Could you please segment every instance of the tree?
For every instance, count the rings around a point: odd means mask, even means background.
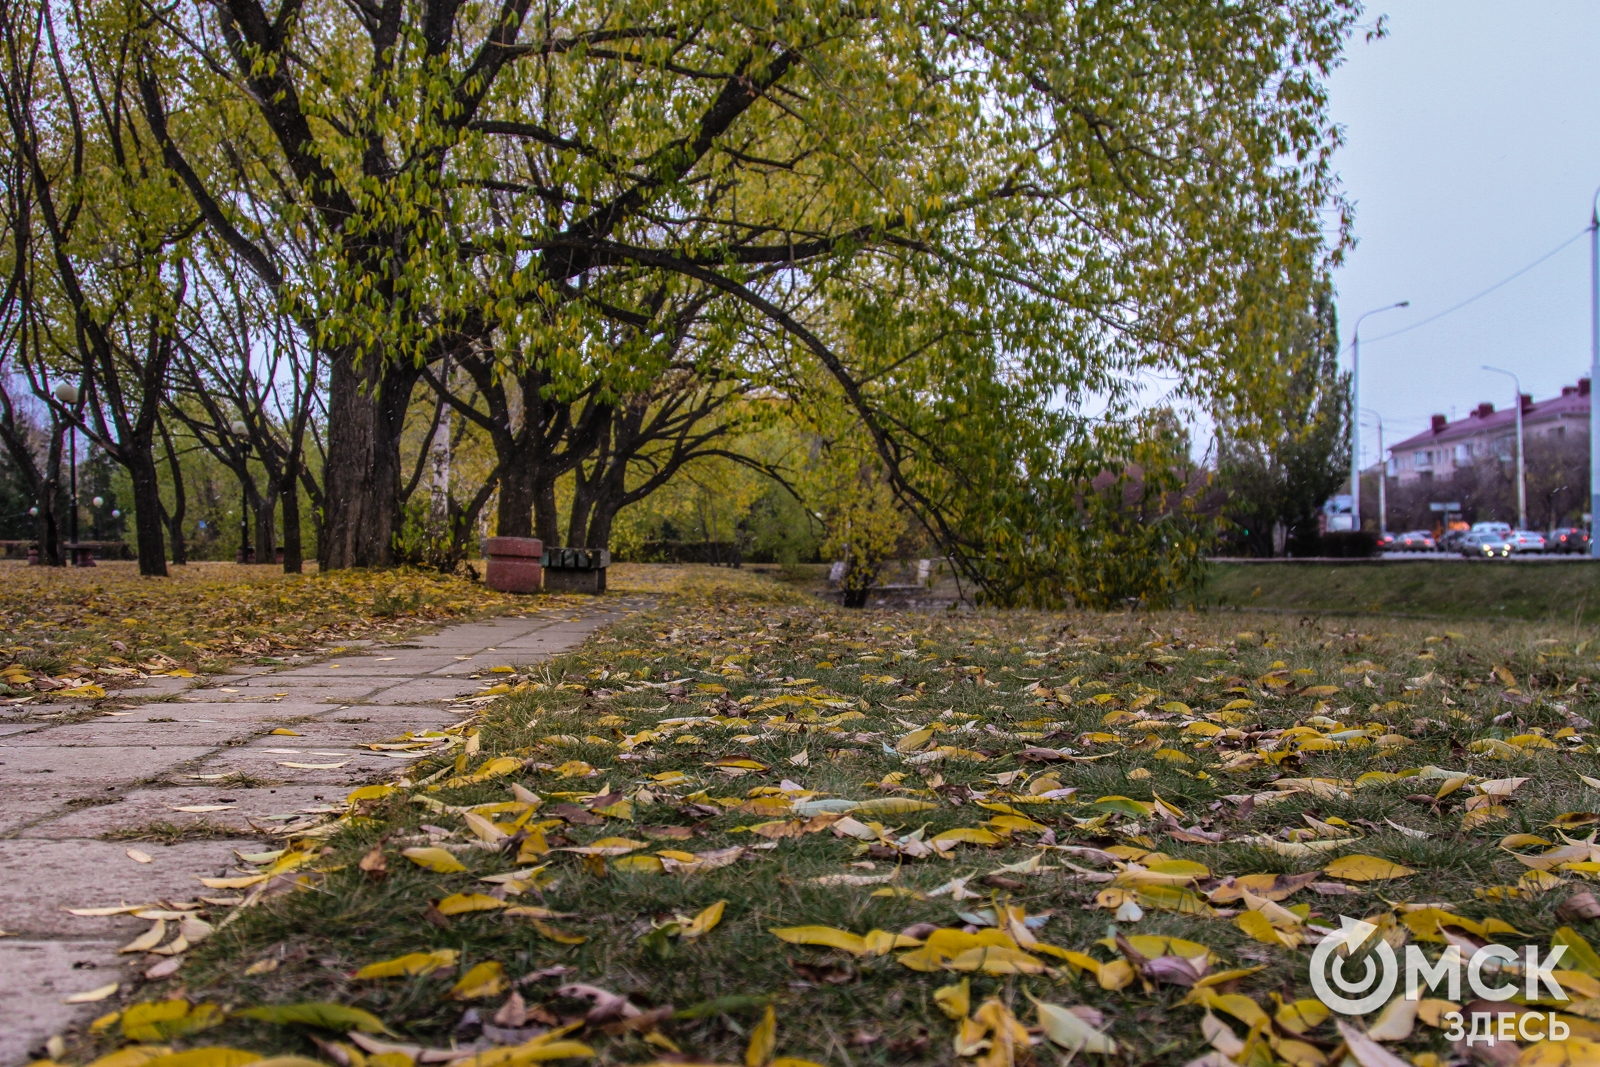
[[[31,179],[20,154],[12,153],[1,175],[0,200],[5,241],[6,283],[0,294],[0,439],[7,463],[7,496],[21,515],[7,517],[8,526],[18,524],[28,512],[43,564],[62,566],[60,516],[68,505],[62,496],[60,476],[66,427],[53,408],[37,399],[36,393],[48,394],[48,382],[39,376],[46,370],[40,356],[31,289],[33,281],[31,198]]]
[[[1320,287],[1312,307],[1298,315],[1298,329],[1289,335],[1290,347],[1274,365],[1283,381],[1274,391],[1280,401],[1269,419],[1248,408],[1238,414],[1223,410],[1217,421],[1217,468],[1226,499],[1223,512],[1233,525],[1227,536],[1253,556],[1281,555],[1287,541],[1296,554],[1317,555],[1317,513],[1321,505],[1347,480],[1350,430],[1349,375],[1338,371],[1338,323],[1330,287]]]
[[[781,338],[794,378],[831,391],[862,425],[897,504],[933,529],[968,576],[990,583],[995,524],[1012,521],[1030,482],[1085,485],[1140,431],[1131,420],[1132,382],[1152,368],[1180,376],[1195,396],[1247,405],[1265,397],[1253,364],[1282,347],[1283,308],[1303,306],[1327,255],[1321,213],[1346,214],[1327,162],[1337,140],[1322,84],[1360,10],[1354,0],[1288,0],[1244,7],[1203,3],[1060,5],[922,3],[901,8],[557,2],[537,11],[517,0],[489,9],[451,4],[281,2],[274,13],[255,0],[212,0],[192,15],[162,9],[166,38],[148,54],[142,98],[167,161],[211,227],[276,290],[331,365],[325,563],[384,563],[391,555],[401,486],[397,445],[415,376],[452,353],[493,352],[500,375],[537,374],[539,397],[581,398],[602,369],[594,410],[639,388],[652,362],[601,348],[618,326],[663,337],[662,313],[688,286],[715,293],[734,344],[757,329]],[[532,482],[547,497],[553,470],[596,447],[575,424]],[[1062,410],[1108,398],[1119,433],[1091,433]]]
[[[50,2],[15,0],[0,10],[0,90],[13,152],[26,172],[31,208],[29,315],[33,317],[38,343],[20,351],[40,361],[31,371],[36,394],[127,471],[132,484],[140,571],[147,576],[166,574],[159,481],[153,447],[174,348],[174,322],[187,285],[188,240],[195,228],[192,213],[149,152],[152,139],[139,126],[132,98],[134,70],[140,50],[140,11],[133,1],[84,8],[72,3],[60,17]],[[76,400],[63,400],[43,390],[49,370],[79,384]]]
[[[195,300],[185,316],[179,338],[176,389],[171,414],[185,423],[196,440],[236,474],[257,518],[255,548],[262,563],[274,559],[275,506],[281,501],[285,573],[301,573],[303,560],[300,501],[302,487],[315,508],[322,502],[321,488],[305,461],[320,392],[321,367],[315,353],[289,319],[275,313],[271,299],[258,281],[240,268],[225,248],[214,248],[196,271]],[[262,492],[250,470],[252,457],[264,467],[266,491]]]

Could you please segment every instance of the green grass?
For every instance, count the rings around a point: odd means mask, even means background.
[[[314,888],[270,898],[219,930],[169,982],[147,985],[129,999],[156,999],[182,987],[190,998],[237,1006],[327,1000],[374,1012],[402,1039],[436,1047],[474,1039],[468,1008],[488,1019],[506,998],[454,1001],[447,995],[460,970],[489,960],[522,977],[521,996],[556,1019],[580,1019],[586,1006],[556,991],[574,981],[626,994],[640,1009],[674,1007],[658,1030],[696,1063],[739,1063],[765,1003],[777,1009],[777,1054],[831,1064],[951,1063],[955,1025],[934,1003],[935,990],[970,976],[973,1008],[993,995],[1031,1024],[1027,996],[1102,1010],[1122,1065],[1181,1064],[1205,1052],[1198,1009],[1172,984],[1109,990],[1063,963],[1054,975],[923,974],[898,962],[782,943],[770,928],[819,924],[856,932],[964,924],[959,912],[1007,903],[1049,918],[1038,939],[1109,962],[1118,956],[1096,943],[1110,932],[1179,935],[1213,948],[1220,968],[1263,966],[1232,986],[1272,1012],[1271,993],[1308,997],[1307,948],[1292,951],[1248,939],[1227,916],[1180,914],[1149,905],[1140,921],[1119,924],[1095,900],[1104,883],[1085,880],[1062,862],[1109,870],[1079,856],[1044,851],[1048,872],[981,883],[984,873],[1040,854],[1038,833],[1016,832],[999,848],[959,845],[952,859],[895,860],[825,831],[782,840],[720,870],[678,875],[632,873],[557,851],[548,857],[555,882],[514,900],[572,914],[549,925],[587,939],[577,946],[548,939],[531,922],[486,911],[429,922],[430,901],[490,887],[477,878],[514,867],[495,851],[459,850],[465,873],[432,874],[401,858],[397,842],[429,823],[466,833],[460,816],[428,809],[416,797],[458,806],[510,800],[513,781],[543,797],[545,816],[569,793],[610,790],[635,796],[633,819],[550,829],[575,844],[675,825],[694,836],[650,845],[695,852],[768,842],[743,828],[773,817],[728,811],[723,803],[788,778],[829,797],[928,799],[936,808],[880,820],[904,833],[974,826],[996,815],[977,800],[1015,804],[1065,845],[1146,849],[1206,865],[1214,876],[1318,870],[1328,857],[1287,856],[1237,839],[1307,829],[1303,816],[1345,819],[1355,837],[1347,848],[1414,867],[1415,877],[1356,886],[1356,896],[1294,895],[1336,926],[1338,915],[1377,917],[1399,901],[1451,901],[1468,917],[1496,916],[1547,944],[1564,891],[1486,904],[1472,890],[1514,883],[1526,869],[1497,844],[1509,832],[1543,833],[1555,814],[1600,807],[1575,774],[1600,774],[1591,735],[1506,761],[1469,753],[1472,741],[1563,729],[1569,710],[1595,718],[1589,632],[1524,622],[1441,626],[1408,620],[1351,623],[1215,613],[901,615],[834,611],[767,581],[723,572],[537,671],[547,684],[506,697],[484,713],[479,753],[454,765],[425,760],[411,775],[453,774],[506,754],[544,765],[475,785],[405,790],[352,817],[315,861]],[[1227,797],[1268,792],[1286,777],[1340,780],[1434,765],[1486,778],[1528,776],[1501,820],[1463,830],[1464,789],[1435,805],[1407,800],[1440,785],[1415,778],[1244,807]],[[1404,745],[1258,755],[1229,772],[1226,766],[1318,714],[1403,735]],[[808,694],[839,706],[782,705],[750,716],[751,726],[704,724],[636,747],[654,758],[623,762],[614,742],[673,717],[730,712],[783,691]],[[325,1057],[309,1039],[326,1033],[236,1020],[181,1041]],[[1179,825],[1225,835],[1222,844],[1183,843],[1159,820],[1104,816],[1090,802],[1107,794],[1163,801],[1184,812]],[[886,750],[915,726],[938,720],[974,728],[937,739],[985,756],[914,765]],[[457,973],[360,982],[348,976],[365,963],[446,947],[461,953]],[[594,1047],[599,1064],[643,1064],[661,1053],[639,1033],[588,1026],[570,1035]],[[1248,699],[1237,739],[1198,746],[1179,732],[1187,713],[1157,709],[1178,700],[1200,717]],[[722,924],[694,944],[646,942],[652,927],[727,900]],[[876,886],[819,886],[819,875],[889,873],[913,895],[873,897]],[[1070,802],[1028,804],[1025,783],[1047,769],[1078,791]],[[1271,669],[1301,669],[1294,683],[1340,686],[1330,698],[1285,693],[1260,681]],[[1041,765],[1018,758],[1025,745],[1065,746],[1093,759]],[[729,778],[706,763],[725,756],[752,758],[770,770]],[[1421,1025],[1399,1053],[1447,1052],[1439,1032]],[[925,895],[954,877],[971,875],[975,901]],[[374,846],[383,849],[390,873],[376,882],[356,866]],[[597,768],[593,778],[559,778],[550,768],[581,759]],[[1331,1021],[1307,1037],[1327,1054],[1339,1045]],[[688,774],[693,784],[661,788],[647,775]],[[667,679],[685,683],[681,697],[639,684]],[[830,728],[823,720],[848,708],[863,714]],[[247,965],[279,960],[271,972],[245,975]],[[1431,836],[1418,840],[1390,827],[1389,820]],[[1194,762],[1154,757],[1158,745]],[[1496,666],[1517,681],[1509,695]]]
[[[226,840],[254,836],[248,832],[201,819],[179,824],[169,821],[159,821],[111,830],[101,835],[101,840],[112,842],[147,842],[165,845],[172,845],[187,841],[212,840]]]
[[[1342,563],[1212,563],[1203,586],[1190,596],[1196,605],[1242,609],[1266,609],[1322,614],[1393,614],[1462,619],[1600,623],[1600,564],[1573,561],[1529,563],[1450,560]]]

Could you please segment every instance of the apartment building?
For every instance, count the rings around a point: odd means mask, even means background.
[[[1470,467],[1482,456],[1495,455],[1506,460],[1515,456],[1516,411],[1512,408],[1499,410],[1486,401],[1462,418],[1451,422],[1443,414],[1433,414],[1430,429],[1389,447],[1388,473],[1403,485],[1421,481],[1449,481],[1458,467]],[[1560,396],[1536,402],[1527,394],[1521,396],[1524,438],[1528,439],[1589,434],[1591,380],[1582,377],[1576,385],[1563,387]]]

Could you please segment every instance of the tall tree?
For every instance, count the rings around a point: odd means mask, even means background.
[[[1350,431],[1349,375],[1340,372],[1337,359],[1340,348],[1332,289],[1325,285],[1318,290],[1313,305],[1297,315],[1298,327],[1289,335],[1290,347],[1272,364],[1282,377],[1271,419],[1257,418],[1255,407],[1218,412],[1218,475],[1228,499],[1223,510],[1234,526],[1229,535],[1255,556],[1273,556],[1288,548],[1298,554],[1317,554],[1317,514],[1321,505],[1347,480]],[[1278,545],[1278,529],[1284,534],[1285,545]]]
[[[307,345],[293,322],[278,312],[264,286],[234,260],[230,251],[213,246],[197,266],[193,299],[180,328],[172,414],[184,422],[197,441],[237,475],[257,517],[256,558],[265,563],[274,558],[275,509],[281,503],[285,573],[301,573],[303,560],[300,495],[304,489],[314,508],[321,504],[321,487],[305,463],[321,395],[321,369],[314,347]],[[264,469],[265,487],[258,486],[249,466],[253,459]]]
[[[41,359],[80,387],[77,401],[62,402],[48,394],[41,396],[127,472],[132,483],[140,572],[149,576],[166,574],[160,489],[153,447],[174,347],[174,321],[187,285],[185,262],[196,221],[191,207],[173,189],[137,116],[133,72],[142,48],[142,12],[136,2],[55,8],[48,0],[10,0],[0,12],[0,87],[12,150],[26,169],[35,220],[30,314],[39,322]]]
[[[37,398],[39,393],[48,397],[50,384],[41,355],[31,292],[33,281],[33,221],[31,209],[31,177],[20,154],[12,153],[0,173],[0,226],[4,226],[4,243],[0,250],[6,264],[4,289],[0,291],[0,439],[15,480],[27,502],[19,510],[30,513],[33,535],[39,547],[41,562],[54,566],[62,565],[60,473],[66,427],[52,407]]]

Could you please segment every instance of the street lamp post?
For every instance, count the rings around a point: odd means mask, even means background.
[[[1516,391],[1514,399],[1515,413],[1515,429],[1517,445],[1517,472],[1518,530],[1526,529],[1524,444],[1522,412],[1522,395],[1519,378],[1512,372],[1484,365],[1482,369],[1512,377]]]
[[[249,503],[245,479],[241,470],[241,508],[240,531],[241,541],[237,561],[242,564],[252,563],[249,522]],[[242,440],[246,435],[248,428],[242,420],[235,420],[228,426],[233,435]]]
[[[1589,442],[1590,454],[1590,473],[1591,555],[1600,559],[1600,539],[1592,536],[1596,528],[1595,515],[1600,508],[1600,420],[1596,420],[1594,390],[1600,383],[1600,190],[1597,189],[1593,203],[1590,229],[1591,241],[1591,353]]]
[[[70,494],[69,533],[69,565],[77,565],[81,562],[78,547],[78,509],[79,505],[76,475],[76,432],[75,423],[69,423],[69,476]],[[69,407],[75,406],[79,400],[80,390],[69,382],[59,382],[53,391],[60,402]]]
[[[1353,529],[1360,530],[1360,436],[1359,417],[1360,371],[1359,331],[1362,322],[1366,317],[1391,310],[1408,307],[1410,302],[1406,300],[1370,311],[1358,317],[1354,330],[1352,370],[1351,423],[1351,484]]]
[[[1372,409],[1362,409],[1365,413],[1371,416],[1376,422],[1378,438],[1378,462],[1379,472],[1378,491],[1379,531],[1380,537],[1386,534],[1386,482],[1387,470],[1384,452],[1382,423],[1381,414]]]

